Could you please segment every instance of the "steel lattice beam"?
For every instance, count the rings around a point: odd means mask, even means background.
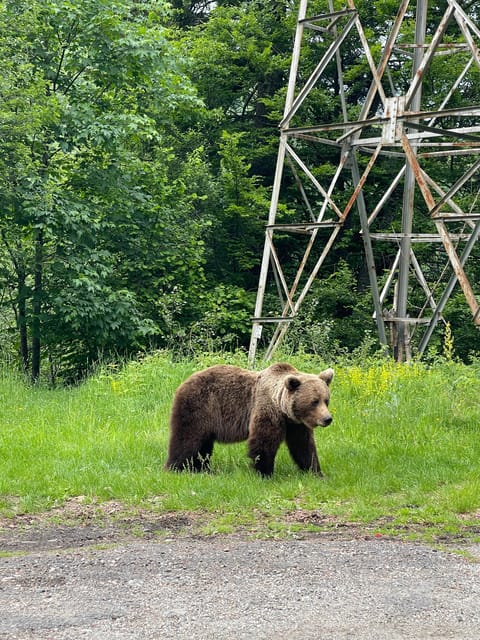
[[[354,1],[348,0],[346,9],[336,11],[331,0],[328,13],[307,17],[307,0],[300,0],[295,39],[284,113],[280,126],[280,139],[250,344],[249,359],[253,363],[264,323],[276,325],[267,352],[268,359],[279,344],[322,268],[348,217],[358,213],[380,344],[388,345],[385,323],[389,323],[395,338],[391,346],[398,360],[410,358],[410,326],[425,327],[418,351],[423,353],[454,287],[458,283],[464,294],[476,326],[480,326],[478,291],[469,281],[464,267],[480,233],[480,212],[464,208],[461,195],[465,185],[474,185],[480,169],[480,105],[450,106],[473,72],[480,69],[480,28],[476,23],[479,14],[469,15],[456,0],[448,0],[445,12],[426,39],[428,0],[402,1],[389,33],[385,34],[382,52],[376,63]],[[302,123],[302,112],[326,73],[331,73],[332,63],[336,66],[343,119],[334,122]],[[343,50],[353,38],[363,53],[363,60],[370,73],[370,85],[356,120],[348,119],[351,108],[343,63]],[[451,275],[437,303],[412,244],[430,242],[442,247]],[[422,104],[424,83],[429,81],[432,67],[439,56],[455,56],[462,69],[438,99],[438,107]],[[276,246],[278,232],[308,235],[304,255],[297,266],[293,281],[289,283]],[[286,168],[294,176],[308,220],[277,222],[277,212],[283,196],[284,176]],[[338,165],[327,183],[318,177],[317,167],[311,166],[304,146],[310,144],[338,149]],[[399,247],[382,290],[376,270],[374,243],[396,242]],[[318,63],[301,84],[302,45],[307,33],[321,34]],[[382,171],[390,157],[392,161],[391,185],[374,201],[364,195],[373,171],[382,163]],[[443,157],[461,159],[466,168],[448,186],[436,177],[434,161]],[[382,214],[399,190],[403,192],[401,209],[396,213],[401,231],[382,229]],[[279,311],[271,315],[262,315],[265,294],[272,272],[280,292]],[[408,297],[413,275],[427,300],[419,317],[411,316]],[[394,85],[389,64],[409,68],[410,84],[398,90]],[[430,219],[431,230],[426,233],[416,231],[415,211],[421,205]],[[405,40],[404,20],[415,15],[415,42],[408,44]],[[348,195],[339,188],[339,179],[348,175],[353,187]],[[453,46],[449,37],[450,26],[455,25],[456,41]],[[393,298],[390,309],[384,309],[389,297]]]

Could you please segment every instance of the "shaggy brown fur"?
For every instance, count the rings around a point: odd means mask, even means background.
[[[321,474],[313,433],[313,429],[318,425],[327,426],[333,421],[328,409],[330,395],[329,386],[334,374],[333,369],[327,369],[318,375],[301,373],[287,363],[275,364],[258,373],[228,365],[217,365],[194,374],[179,387],[174,398],[170,424],[171,429],[168,458],[166,468],[174,470],[190,469],[195,471],[208,470],[214,442],[229,443],[248,440],[248,453],[256,470],[265,477],[273,473],[275,457],[281,442],[285,441],[293,459],[300,469]]]

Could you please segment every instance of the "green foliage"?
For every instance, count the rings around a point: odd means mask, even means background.
[[[182,74],[176,52],[163,25],[167,6],[162,2],[137,3],[132,0],[111,3],[88,0],[72,3],[53,0],[46,2],[5,2],[0,13],[0,60],[7,73],[2,77],[3,96],[0,114],[2,161],[0,167],[2,219],[1,227],[4,304],[11,304],[15,311],[24,367],[37,379],[42,352],[58,367],[66,363],[79,374],[100,352],[111,353],[134,348],[161,323],[161,318],[145,308],[130,275],[145,280],[149,292],[190,286],[185,261],[190,259],[192,269],[201,269],[199,236],[201,224],[184,229],[191,208],[190,199],[184,196],[182,182],[168,175],[175,159],[164,145],[161,134],[197,103],[187,80]],[[21,100],[17,99],[19,86],[25,88]]]
[[[264,224],[260,213],[268,211],[269,201],[266,189],[260,185],[257,177],[249,175],[250,166],[241,150],[241,141],[245,134],[230,134],[223,131],[220,146],[220,165],[218,179],[218,198],[215,210],[211,215],[211,226],[209,232],[209,249],[207,271],[219,282],[227,282],[234,286],[243,286],[246,290],[256,287],[257,275],[253,270],[257,265],[261,254]]]
[[[254,303],[253,295],[247,293],[243,288],[219,285],[209,294],[204,296],[204,309],[201,319],[192,325],[188,345],[190,352],[233,350],[247,343],[251,328],[251,310]]]
[[[18,352],[21,366],[34,380],[48,372],[52,380],[77,381],[99,360],[113,360],[153,348],[174,347],[181,353],[199,349],[227,349],[247,346],[278,144],[278,125],[283,113],[297,11],[296,3],[218,1],[108,0],[2,0],[0,10],[0,348],[8,361]],[[375,330],[357,219],[351,218],[332,252],[328,278],[314,284],[289,335],[288,349],[315,353],[329,360],[350,353],[374,351],[371,337]],[[455,339],[453,356],[467,360],[478,356],[478,335],[461,296],[454,296],[445,311]],[[341,111],[340,90],[331,65],[301,116],[303,124],[339,119]],[[358,37],[353,29],[342,49],[345,87],[357,113],[369,88]],[[357,5],[377,63],[381,44],[391,28],[399,4],[390,0],[374,3],[358,0]],[[433,60],[432,83],[423,88],[425,100],[435,108],[466,60],[460,52]],[[299,152],[322,183],[334,174],[337,151],[299,141]],[[303,45],[298,87],[318,64],[318,39],[331,36],[312,32]],[[478,69],[472,69],[453,94],[451,106],[478,103]],[[432,158],[440,186],[454,183],[464,172],[466,159],[460,155],[450,162]],[[364,190],[367,207],[378,200],[378,191],[386,188],[386,166],[377,163]],[[276,247],[283,265],[303,254],[303,239],[285,235]],[[472,179],[461,192],[463,208],[474,211],[477,183]],[[391,80],[400,91],[410,80],[410,70],[391,65]],[[341,176],[334,199],[340,204],[350,197],[352,182]],[[434,256],[422,255],[423,247],[417,248],[429,284],[434,278]],[[479,282],[478,255],[474,250],[467,266],[471,282]],[[319,15],[331,11],[327,0],[311,0],[308,11]],[[427,33],[445,6],[442,2],[428,7]],[[402,203],[396,192],[389,202],[393,231]],[[289,222],[293,209],[304,205],[296,200],[291,207],[279,207],[279,221]],[[402,39],[411,38],[415,28],[415,12],[410,10]],[[377,266],[389,265],[396,248],[386,244]],[[432,345],[431,359],[443,354],[442,335]],[[294,178],[286,170],[283,187],[296,190]],[[307,196],[315,198],[315,189],[306,182]],[[459,33],[448,31],[453,45]],[[344,5],[334,0],[335,11]]]
[[[207,21],[182,35],[183,44],[189,52],[192,66],[191,76],[209,111],[220,115],[215,130],[209,132],[209,140],[214,133],[213,153],[217,152],[221,131],[249,133],[244,137],[242,151],[251,164],[254,174],[264,176],[270,182],[277,145],[276,129],[279,119],[278,114],[283,111],[284,94],[290,62],[291,48],[291,35],[294,29],[293,14],[286,10],[284,3],[271,2],[264,6],[257,2],[233,3],[220,3],[209,14]]]
[[[314,353],[325,361],[333,361],[367,344],[371,332],[374,328],[371,316],[369,293],[359,294],[355,275],[346,262],[342,260],[333,274],[327,278],[315,282],[309,295],[305,300],[296,319],[286,336],[286,347],[293,350],[300,349],[308,353]]]
[[[471,320],[471,313],[467,305],[465,298],[462,293],[458,292],[449,299],[444,314],[443,313],[446,322],[445,331],[451,334],[450,340],[452,342],[450,350],[453,358],[458,358],[465,362],[469,362],[474,357],[480,355],[479,330]],[[444,352],[447,350],[444,337],[442,347]],[[441,332],[439,338],[437,335],[437,342],[443,338]]]

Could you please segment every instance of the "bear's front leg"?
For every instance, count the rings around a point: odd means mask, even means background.
[[[249,430],[250,434],[248,440],[248,455],[252,460],[254,469],[264,477],[269,477],[273,474],[275,457],[283,438],[282,428],[275,424],[270,419],[263,417],[257,417],[252,422]]]
[[[323,475],[321,471],[316,449],[313,431],[302,424],[291,423],[287,425],[286,436],[286,443],[293,459],[300,469],[306,471],[310,471],[321,476]]]

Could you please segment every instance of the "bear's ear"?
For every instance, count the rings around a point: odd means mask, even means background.
[[[289,375],[291,376],[287,376],[285,380],[285,384],[286,388],[290,391],[294,391],[299,387],[301,383],[299,379],[295,376],[293,375]]]
[[[319,378],[323,380],[329,386],[334,376],[334,371],[332,368],[328,368],[319,374]]]

